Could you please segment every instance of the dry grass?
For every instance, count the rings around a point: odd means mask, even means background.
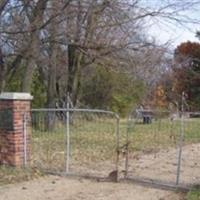
[[[24,181],[28,181],[33,179],[36,178],[43,176],[43,175],[39,170],[31,168],[17,168],[6,166],[0,166],[0,186],[2,185],[14,183],[18,183]]]
[[[102,118],[82,119],[78,119],[71,124],[70,125],[70,170],[74,172],[85,173],[103,174],[107,175],[111,170],[115,168],[116,154],[116,119]],[[153,121],[153,123],[148,125],[131,123],[129,129],[128,128],[130,145],[129,146],[130,154],[134,154],[135,158],[139,155],[143,155],[171,148],[176,147],[180,138],[180,120],[172,121],[165,119]],[[33,129],[32,146],[32,166],[53,171],[65,171],[66,165],[66,128],[64,124],[58,123],[56,127],[50,131],[43,130],[38,127]],[[42,174],[35,168],[33,169],[17,169],[5,167],[0,167],[0,184],[11,183],[21,180],[29,180]],[[200,119],[190,119],[185,122],[185,135],[184,144],[199,143],[200,141],[200,133],[199,131]],[[127,125],[126,120],[120,120],[120,146],[126,143]]]
[[[116,142],[115,121],[107,119],[103,120],[83,120],[75,122],[70,125],[70,163],[71,168],[79,168],[83,167],[83,171],[85,169],[83,166],[87,168],[95,168],[94,166],[100,163],[108,161],[114,164],[116,157]],[[33,154],[32,158],[33,164],[41,168],[56,171],[65,171],[65,163],[67,151],[66,142],[66,127],[61,124],[57,124],[53,131],[42,131],[37,129],[33,130],[33,137],[32,141],[33,147]]]
[[[82,171],[86,170],[91,171],[93,170],[100,171],[99,166],[101,166],[102,172],[104,167],[103,163],[108,166],[114,167],[116,156],[116,120],[107,118],[97,118],[91,119],[77,118],[70,126],[70,163],[73,170],[79,169]],[[154,120],[152,124],[145,125],[141,123],[137,124],[131,123],[128,130],[130,143],[129,147],[130,153],[134,153],[134,155],[151,153],[170,148],[176,148],[180,140],[180,120],[174,121],[167,119]],[[65,170],[65,163],[67,150],[66,143],[66,127],[59,123],[52,131],[42,131],[37,129],[33,130],[33,159],[34,164],[44,169],[48,169],[56,171],[61,171]],[[196,143],[200,142],[200,132],[198,132],[200,121],[199,119],[192,119],[185,122],[185,135],[184,144]],[[126,143],[127,125],[126,120],[121,120],[120,125],[120,146]]]

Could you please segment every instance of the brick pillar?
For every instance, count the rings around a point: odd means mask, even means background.
[[[32,96],[27,93],[1,93],[0,96],[0,164],[4,164],[18,167],[23,166],[30,160],[30,135],[31,137],[30,116],[31,104]]]

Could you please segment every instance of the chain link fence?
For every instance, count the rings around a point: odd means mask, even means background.
[[[46,171],[57,173],[62,173],[87,176],[107,177],[110,172],[118,169],[118,158],[117,151],[119,143],[119,118],[115,113],[106,111],[98,110],[74,109],[36,109],[32,111],[32,154],[31,161],[32,165]]]
[[[111,172],[116,171],[123,174],[122,178],[131,179],[145,181],[162,185],[167,184],[174,187],[181,186],[199,184],[200,180],[199,170],[200,166],[199,151],[200,153],[200,112],[192,113],[180,112],[175,114],[168,111],[154,110],[137,110],[131,113],[127,121],[123,119],[119,121],[119,116],[112,112],[99,110],[75,109],[33,109],[31,118],[32,124],[31,154],[31,166],[39,168],[44,171],[55,173],[63,173],[69,175],[106,178]],[[30,123],[24,118],[24,127]],[[26,135],[26,128],[24,128],[24,138]],[[27,150],[24,148],[25,156]]]
[[[200,131],[200,112],[192,112],[188,113],[184,113],[183,115],[181,124],[182,128],[182,138],[180,141],[180,149],[179,153],[180,161],[180,172],[179,183],[182,184],[188,184],[199,185],[200,183]]]
[[[168,111],[150,110],[137,110],[130,114],[128,122],[127,135],[128,152],[126,158],[126,178],[135,179],[152,183],[165,184],[177,186],[178,185],[188,185],[200,183],[199,167],[200,163],[199,157],[200,147],[199,143],[200,139],[200,129],[199,131],[200,120],[198,117],[194,118],[194,113],[181,113],[173,114]]]

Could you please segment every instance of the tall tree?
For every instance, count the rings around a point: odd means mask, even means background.
[[[188,42],[190,41],[182,43],[176,48],[174,58],[175,56],[175,62],[173,67],[174,75],[174,90],[181,96],[182,92],[183,92],[187,95],[187,99],[190,106],[190,109],[195,110],[196,110],[200,109],[200,43],[194,42]]]
[[[0,47],[4,57],[4,66],[0,68],[6,71],[1,73],[1,78],[3,77],[6,86],[11,85],[14,79],[18,78],[17,84],[21,82],[21,87],[20,91],[25,91],[30,92],[35,72],[41,77],[40,84],[45,84],[47,100],[46,105],[52,107],[58,99],[64,100],[67,93],[70,93],[72,100],[75,106],[80,97],[81,79],[90,66],[103,66],[115,71],[132,72],[133,75],[148,80],[146,82],[149,87],[153,83],[159,68],[156,63],[159,59],[158,53],[151,54],[155,49],[153,42],[146,39],[144,26],[146,29],[149,24],[145,23],[149,20],[163,18],[170,22],[180,23],[192,20],[183,15],[182,11],[186,8],[191,8],[200,2],[193,0],[184,0],[186,1],[172,0],[163,1],[154,6],[141,0],[65,0],[40,0],[36,1],[18,0],[13,1],[5,0],[0,1],[0,12],[1,16],[0,21]],[[151,77],[152,72],[155,72],[155,76]]]
[[[2,92],[4,87],[4,83],[5,79],[4,80],[5,72],[5,67],[4,63],[3,56],[1,49],[0,50],[0,92]]]

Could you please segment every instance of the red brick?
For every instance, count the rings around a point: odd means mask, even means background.
[[[0,110],[6,109],[10,109],[13,110],[13,124],[11,129],[0,129],[0,141],[3,141],[3,144],[0,143],[0,164],[8,164],[14,166],[22,166],[24,162],[24,126],[23,128],[24,113],[28,112],[26,116],[30,118],[29,120],[29,124],[27,126],[27,153],[30,154],[30,145],[31,129],[30,124],[31,117],[30,111],[31,105],[30,101],[16,100],[2,100],[1,98],[0,103]],[[31,155],[27,155],[28,159]]]

